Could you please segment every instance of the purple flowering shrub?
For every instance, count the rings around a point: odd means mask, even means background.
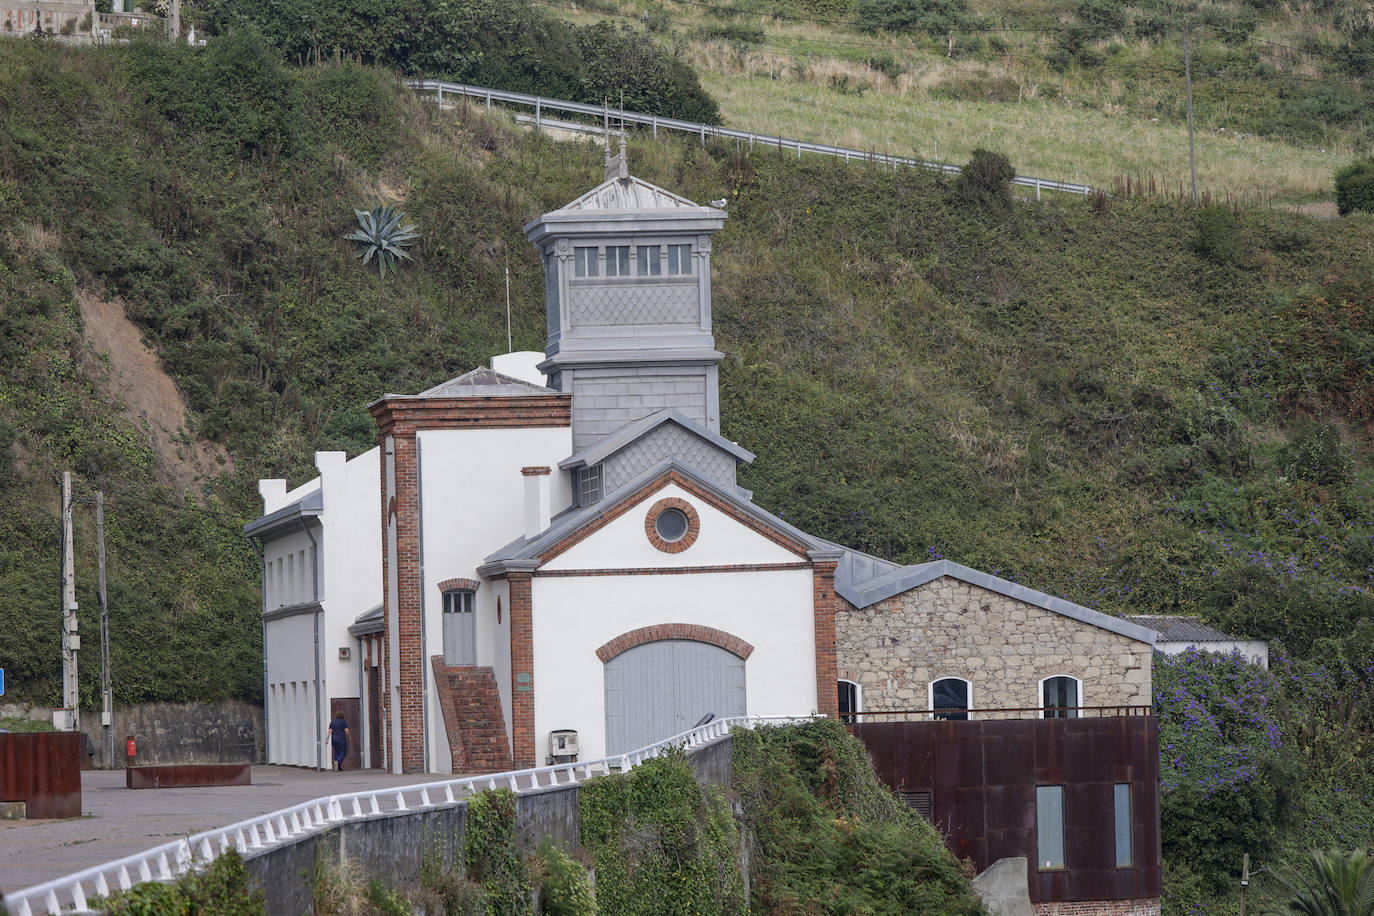
[[[1295,750],[1286,743],[1282,725],[1287,717],[1284,690],[1273,676],[1236,655],[1226,656],[1190,651],[1176,657],[1156,654],[1154,668],[1154,703],[1160,726],[1161,824],[1165,861],[1185,862],[1211,891],[1220,891],[1243,854],[1262,855],[1273,849],[1299,775]]]
[[[1249,853],[1255,866],[1302,860],[1309,848],[1372,844],[1374,834],[1374,623],[1360,620],[1340,639],[1315,640],[1308,659],[1292,657],[1279,642],[1271,646],[1269,672],[1248,664],[1240,658],[1192,651],[1176,656],[1155,655],[1154,672],[1155,707],[1160,725],[1161,824],[1166,871],[1165,913],[1221,912],[1229,906],[1242,854]]]

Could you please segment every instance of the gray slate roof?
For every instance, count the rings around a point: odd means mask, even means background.
[[[351,635],[358,636],[380,632],[384,630],[383,605],[379,604],[374,607],[360,614],[348,628]]]
[[[388,393],[372,402],[369,407],[389,399],[406,399],[517,396],[544,396],[560,392],[483,367],[475,369],[414,395]]]
[[[847,550],[855,556],[841,560],[836,572],[836,592],[857,608],[862,609],[882,600],[947,576],[1133,639],[1153,645],[1156,640],[1155,631],[1142,625],[1109,615],[948,560],[940,560],[909,566],[898,566],[868,555]]]
[[[424,398],[453,397],[534,396],[556,393],[551,389],[503,374],[489,368],[478,368],[426,390],[415,397]]]
[[[261,537],[275,530],[288,526],[297,526],[299,519],[318,516],[323,512],[323,499],[322,488],[318,486],[299,499],[267,515],[258,518],[242,527],[246,537]]]
[[[672,408],[664,408],[621,427],[614,432],[593,443],[558,464],[561,469],[591,466],[601,462],[664,423],[672,422],[745,463],[753,462],[755,455],[731,441],[715,433]]]
[[[670,471],[675,470],[724,503],[801,543],[809,552],[823,556],[838,555],[840,549],[827,542],[809,535],[733,493],[729,493],[699,475],[690,468],[668,458],[649,468],[606,499],[589,506],[572,508],[555,516],[548,528],[534,539],[518,538],[487,557],[477,571],[480,576],[490,576],[509,568],[531,569],[536,567],[539,554],[579,529],[600,519],[622,503],[638,495],[641,488]]]
[[[1129,619],[1157,632],[1159,642],[1231,642],[1238,639],[1202,622],[1198,616],[1170,615],[1131,615]]]

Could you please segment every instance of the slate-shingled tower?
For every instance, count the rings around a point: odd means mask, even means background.
[[[539,365],[553,389],[573,394],[573,449],[582,449],[633,421],[668,407],[719,433],[718,364],[723,355],[715,349],[711,326],[710,254],[712,234],[722,227],[726,213],[713,207],[701,206],[627,174],[623,152],[608,163],[607,181],[560,209],[543,215],[524,227],[527,237],[542,253],[546,274],[547,329],[546,360]]]

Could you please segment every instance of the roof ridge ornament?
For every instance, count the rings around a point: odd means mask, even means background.
[[[615,179],[623,180],[629,178],[625,132],[622,124],[621,129],[617,132],[619,136],[619,152],[613,156],[610,151],[609,135],[607,136],[606,153],[605,180],[609,181]]]

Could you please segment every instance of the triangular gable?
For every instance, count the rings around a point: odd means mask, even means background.
[[[549,529],[532,540],[518,539],[490,556],[478,571],[483,576],[499,575],[510,569],[533,569],[550,561],[646,501],[668,484],[674,484],[753,531],[801,559],[809,559],[813,553],[829,556],[836,553],[831,545],[811,537],[753,504],[726,493],[674,461],[665,460],[603,502],[573,510],[556,519]]]
[[[671,210],[682,209],[705,210],[710,209],[636,177],[611,178],[554,212],[579,211],[620,211]]]
[[[553,393],[551,389],[507,375],[482,366],[433,387],[415,396],[422,398],[457,397],[479,397],[545,395]]]
[[[702,440],[708,445],[728,454],[737,461],[748,463],[753,461],[755,455],[735,443],[715,433],[672,408],[666,408],[623,426],[614,432],[594,442],[558,464],[561,469],[569,469],[594,465],[613,456],[666,423],[672,423]]]

